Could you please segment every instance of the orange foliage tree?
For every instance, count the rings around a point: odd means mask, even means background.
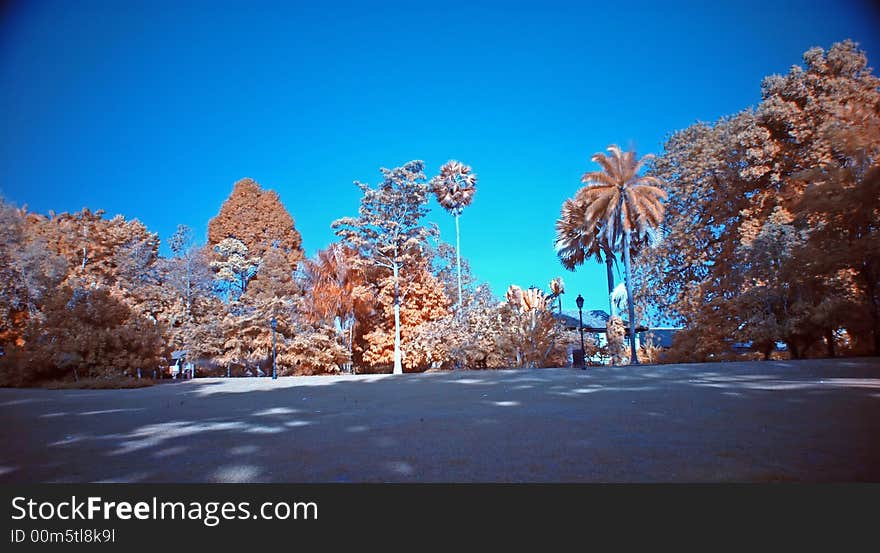
[[[400,312],[400,324],[403,366],[410,371],[428,368],[433,360],[430,353],[421,348],[418,338],[418,330],[421,325],[440,319],[449,314],[450,300],[444,292],[442,284],[427,268],[424,262],[422,265],[408,268],[413,274],[407,276],[400,290],[402,301]],[[393,278],[386,277],[374,285],[362,286],[356,291],[360,298],[376,297],[378,315],[371,330],[364,335],[365,345],[362,349],[362,359],[365,364],[376,366],[388,366],[394,362],[394,333],[393,318],[395,284]]]
[[[285,255],[290,266],[295,268],[303,256],[301,235],[295,227],[294,220],[282,203],[277,193],[271,190],[263,190],[257,182],[249,178],[245,178],[236,182],[230,195],[224,202],[218,214],[208,222],[208,243],[211,248],[228,238],[235,238],[245,245],[252,256],[260,258],[271,248],[279,248]]]
[[[683,359],[702,360],[729,356],[732,341],[748,341],[767,357],[783,341],[792,357],[836,354],[837,337],[845,334],[853,338],[847,346],[858,352],[880,354],[880,170],[880,80],[870,72],[865,54],[848,40],[828,49],[813,48],[804,53],[804,66],[795,66],[786,74],[765,78],[760,106],[710,124],[700,123],[673,134],[653,168],[655,174],[667,181],[670,195],[662,243],[642,257],[638,271],[641,284],[638,294],[658,312],[668,313],[688,328],[678,336],[674,354]]]
[[[403,166],[393,169],[382,169],[383,181],[374,188],[359,182],[355,183],[363,194],[358,217],[345,217],[334,222],[332,226],[344,245],[356,252],[356,267],[369,276],[368,281],[379,290],[391,293],[394,336],[392,360],[394,374],[403,374],[401,307],[405,299],[407,282],[420,278],[423,253],[428,248],[428,241],[437,235],[437,228],[424,226],[421,220],[427,212],[428,189],[422,161],[410,161]]]
[[[50,378],[61,378],[71,373],[75,380],[82,377],[135,376],[141,369],[149,374],[160,365],[165,352],[158,325],[135,313],[106,287],[97,285],[73,288],[65,285],[57,289],[47,300],[43,308],[41,322],[29,327],[26,347],[16,374],[6,375],[7,379],[12,375],[12,383],[20,384]]]
[[[40,315],[40,309],[46,298],[66,276],[67,264],[64,258],[50,251],[43,239],[29,231],[26,211],[18,209],[0,199],[0,345],[6,350],[25,345],[24,334],[28,324]]]

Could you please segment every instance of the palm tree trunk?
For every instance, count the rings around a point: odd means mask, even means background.
[[[625,284],[627,292],[627,297],[629,316],[629,335],[631,351],[631,365],[639,365],[636,346],[635,333],[636,323],[635,318],[634,299],[632,293],[632,282],[630,252],[630,232],[624,232],[624,253],[625,275]]]
[[[394,360],[393,374],[403,374],[402,367],[401,344],[400,319],[400,298],[399,275],[399,270],[396,262],[393,266],[394,286],[394,294],[393,303],[395,328],[394,347],[393,362]]]
[[[610,309],[609,313],[613,313],[613,308],[611,296],[613,292],[614,286],[613,263],[613,259],[610,255],[606,253],[606,267],[607,271],[608,293],[608,297],[609,301]]]
[[[460,245],[460,235],[459,216],[457,213],[455,217],[456,231],[456,250],[457,272],[458,296],[458,302],[457,311],[460,311],[462,304],[462,283],[461,268]]]

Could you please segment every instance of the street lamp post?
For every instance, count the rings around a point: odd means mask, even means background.
[[[272,371],[272,378],[277,379],[276,351],[276,334],[277,322],[275,318],[273,317],[270,322],[272,330],[272,364],[273,362]]]
[[[582,308],[583,310],[584,301],[583,297],[579,294],[576,299],[576,303],[579,311],[579,321],[580,343],[581,347],[580,351],[581,363],[582,368],[586,369],[585,356],[585,351],[583,329]]]

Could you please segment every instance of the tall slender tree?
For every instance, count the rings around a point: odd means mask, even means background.
[[[664,207],[661,201],[667,194],[659,187],[664,183],[657,177],[640,175],[640,171],[650,155],[638,159],[633,151],[624,152],[616,144],[608,147],[609,155],[597,152],[591,159],[600,166],[602,170],[586,172],[581,179],[586,185],[577,192],[574,200],[567,200],[563,207],[564,228],[576,228],[579,224],[584,231],[580,242],[575,241],[569,250],[563,250],[567,256],[560,255],[560,259],[582,259],[590,255],[590,250],[583,252],[578,250],[578,245],[600,248],[596,241],[602,241],[611,250],[623,253],[628,303],[631,356],[631,364],[638,364],[635,336],[636,323],[634,303],[632,291],[631,254],[634,239],[647,239],[650,229],[659,227],[664,215]],[[572,220],[565,220],[567,211]]]
[[[400,309],[407,292],[407,282],[417,276],[422,252],[427,248],[428,240],[437,236],[437,228],[422,226],[421,220],[428,210],[427,202],[428,190],[422,161],[410,161],[403,166],[393,169],[382,169],[383,181],[375,188],[360,182],[355,183],[363,193],[358,217],[347,217],[335,221],[332,226],[345,245],[358,253],[356,266],[366,264],[384,270],[386,276],[373,283],[379,291],[390,281],[393,301],[394,335],[393,374],[402,374],[401,326]]]
[[[204,343],[202,336],[206,333],[202,326],[210,325],[217,312],[221,302],[214,294],[214,276],[210,263],[210,252],[194,243],[192,229],[185,225],[179,225],[175,233],[167,240],[173,256],[160,259],[163,295],[166,300],[163,321],[167,326],[168,341],[176,349],[186,350],[190,360],[198,359],[200,353],[198,343]]]
[[[430,184],[432,190],[441,206],[454,216],[456,228],[456,254],[458,289],[458,300],[456,309],[460,310],[462,303],[462,286],[460,244],[460,229],[459,218],[465,207],[469,206],[473,199],[476,189],[477,178],[471,167],[453,159],[442,166],[439,175],[431,179]]]

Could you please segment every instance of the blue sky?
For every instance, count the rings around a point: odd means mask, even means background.
[[[809,47],[851,38],[860,43],[873,66],[880,60],[880,13],[868,2],[776,2],[692,3],[422,2],[119,2],[14,2],[0,11],[0,162],[4,171],[0,192],[7,200],[39,212],[72,211],[87,207],[138,219],[166,239],[180,222],[192,226],[200,238],[236,180],[248,176],[277,191],[294,218],[309,256],[335,239],[329,225],[335,218],[356,213],[360,194],[352,181],[377,182],[379,169],[422,158],[432,174],[449,158],[472,164],[480,179],[474,203],[462,216],[462,250],[477,276],[501,295],[509,284],[545,286],[552,277],[562,275],[568,286],[567,309],[581,292],[589,308],[606,308],[604,267],[592,263],[572,274],[560,268],[553,249],[554,223],[564,199],[574,194],[591,155],[612,143],[660,154],[665,136],[698,120],[713,120],[759,102],[761,77],[787,71]],[[444,239],[454,243],[453,219],[435,205],[429,219],[439,224]]]

